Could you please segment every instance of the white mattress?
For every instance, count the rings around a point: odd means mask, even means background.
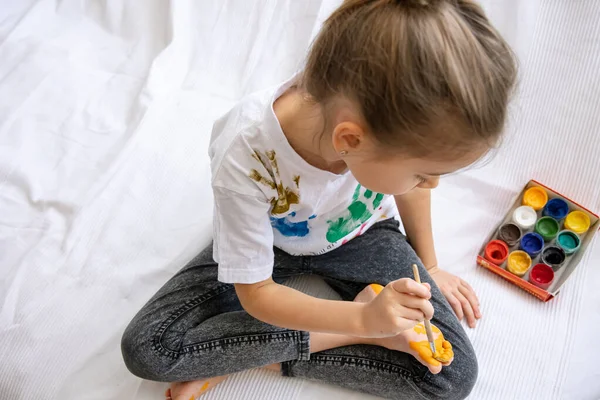
[[[118,348],[122,330],[137,310],[186,261],[210,241],[211,204],[206,148],[212,121],[245,94],[283,80],[300,66],[306,49],[321,20],[334,8],[338,0],[234,0],[222,1],[162,0],[100,1],[0,0],[0,399],[161,399],[165,385],[142,381],[127,373]],[[600,399],[599,335],[600,327],[600,248],[594,245],[557,298],[546,305],[475,265],[475,254],[527,179],[536,178],[596,211],[600,211],[600,74],[600,3],[596,1],[488,0],[484,4],[516,50],[522,61],[521,89],[512,114],[509,140],[492,161],[483,167],[444,180],[434,196],[435,234],[442,266],[468,280],[481,296],[484,317],[476,329],[468,331],[480,359],[480,377],[471,399]],[[368,399],[363,395],[260,371],[237,375],[205,397],[211,399]],[[293,282],[319,295],[329,295],[322,282]],[[446,207],[455,207],[455,213],[443,213]]]

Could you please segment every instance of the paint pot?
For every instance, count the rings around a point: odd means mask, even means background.
[[[544,216],[548,216],[560,221],[566,217],[569,211],[568,203],[564,200],[559,198],[555,198],[548,201],[544,207],[542,213]]]
[[[555,272],[565,263],[566,255],[563,249],[557,246],[548,246],[543,250],[541,255],[541,259],[543,263],[549,265]]]
[[[581,240],[578,235],[574,232],[568,230],[564,230],[558,233],[557,239],[556,243],[557,241],[558,246],[562,248],[568,256],[569,255],[575,253],[579,248],[581,244]]]
[[[590,225],[590,217],[585,213],[581,211],[574,211],[569,213],[566,218],[564,223],[564,227],[578,234],[583,234],[589,229]]]
[[[513,247],[517,245],[522,236],[522,232],[518,225],[512,223],[508,223],[503,225],[499,228],[498,234],[498,238],[506,243],[509,247]]]
[[[520,242],[520,248],[528,254],[533,258],[540,254],[544,246],[544,241],[543,237],[539,234],[534,232],[526,233],[522,238]]]
[[[541,235],[546,241],[550,241],[556,237],[558,233],[560,225],[556,220],[550,217],[541,217],[537,222],[535,227],[535,231]]]
[[[547,290],[552,283],[554,279],[554,273],[553,269],[549,266],[545,264],[537,264],[530,270],[529,280],[531,283],[545,290]]]
[[[485,259],[497,265],[502,264],[506,259],[508,255],[509,251],[508,245],[504,242],[500,240],[493,240],[486,245],[484,252]]]
[[[506,269],[510,272],[517,276],[522,277],[528,270],[532,263],[531,257],[525,252],[521,250],[516,250],[509,254],[507,261]]]
[[[527,206],[531,206],[535,210],[541,210],[546,204],[548,200],[548,196],[545,190],[540,187],[534,186],[525,191],[524,196],[523,194],[522,204]]]
[[[517,225],[523,230],[527,230],[532,228],[535,224],[537,220],[537,213],[532,207],[528,206],[521,206],[516,208],[513,214],[512,218],[513,222]]]

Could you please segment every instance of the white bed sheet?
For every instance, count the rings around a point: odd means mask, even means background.
[[[0,0],[0,399],[161,399],[165,385],[141,381],[127,373],[118,348],[121,332],[134,313],[188,259],[209,242],[212,205],[206,149],[212,121],[245,94],[283,80],[301,65],[304,53],[321,20],[338,4],[337,0],[120,1],[36,0]],[[521,89],[512,114],[509,140],[492,161],[484,167],[444,179],[434,198],[435,234],[442,266],[470,281],[481,297],[484,317],[476,330],[468,330],[480,360],[480,377],[471,399],[600,399],[599,335],[600,331],[600,249],[594,245],[557,298],[545,305],[475,265],[474,257],[485,238],[527,179],[537,178],[596,211],[600,211],[600,146],[598,130],[600,113],[600,3],[593,0],[566,2],[543,0],[487,0],[484,4],[516,50],[522,61]],[[366,399],[370,397],[326,386],[255,371],[237,375],[208,395],[206,399]],[[292,283],[321,296],[332,295],[322,282],[309,280]],[[450,215],[441,211],[449,206],[457,210]]]

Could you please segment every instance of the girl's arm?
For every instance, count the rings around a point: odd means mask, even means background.
[[[313,297],[291,288],[275,283],[271,277],[263,281],[252,284],[235,284],[236,292],[244,309],[255,318],[269,324],[290,329],[313,332],[334,333],[364,337],[385,337],[392,336],[411,328],[424,318],[432,318],[434,308],[428,300],[431,296],[429,287],[419,284],[411,279],[402,279],[389,283],[375,299],[367,303],[344,301],[326,300]]]
[[[395,200],[408,238],[412,246],[427,270],[437,266],[437,260],[435,252],[432,229],[431,212],[431,191],[428,189],[415,188],[402,196],[395,196]]]
[[[396,203],[408,238],[412,246],[452,307],[460,320],[465,317],[470,327],[475,327],[476,319],[482,318],[479,306],[479,301],[474,291],[467,282],[456,276],[438,268],[433,239],[431,216],[431,191],[427,189],[416,188],[402,196],[395,196]]]

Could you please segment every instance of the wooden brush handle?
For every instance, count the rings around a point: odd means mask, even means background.
[[[424,325],[426,332],[427,338],[430,343],[434,343],[434,338],[432,330],[430,321],[427,319],[424,320]],[[420,276],[417,265],[413,263],[413,272],[415,280],[417,283],[421,284]]]

